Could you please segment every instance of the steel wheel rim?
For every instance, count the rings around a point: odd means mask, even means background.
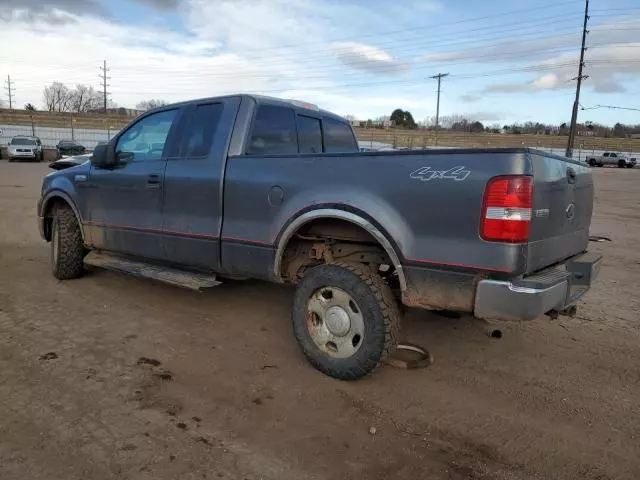
[[[336,287],[323,287],[313,292],[307,302],[307,326],[312,342],[324,353],[335,358],[346,358],[354,356],[364,342],[365,332],[364,317],[358,303],[345,291]]]

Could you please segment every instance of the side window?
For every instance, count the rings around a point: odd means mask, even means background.
[[[322,136],[321,123],[319,119],[301,115],[297,115],[298,125],[298,137],[300,153],[322,153]]]
[[[157,160],[161,159],[166,141],[171,127],[177,116],[178,110],[174,109],[160,112],[150,115],[135,124],[126,131],[123,135],[119,137],[116,146],[116,154],[120,161],[126,162],[133,161],[142,161]]]
[[[604,157],[609,157],[609,153],[607,152],[605,152],[603,156]]]
[[[264,105],[259,107],[253,123],[251,136],[247,150],[247,154],[256,155],[281,154],[298,154],[298,144],[296,133],[295,115],[292,108],[277,106]]]
[[[616,153],[610,153],[609,157],[610,156],[612,158],[617,158],[617,157]]]
[[[358,152],[358,147],[353,132],[348,124],[330,117],[324,117],[323,122],[325,152],[329,153],[352,152]]]
[[[210,151],[216,131],[220,121],[224,107],[223,103],[208,104],[198,105],[195,109],[188,124],[186,132],[184,133],[179,155],[180,156],[196,157],[207,156]]]

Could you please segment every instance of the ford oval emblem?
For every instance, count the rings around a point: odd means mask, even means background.
[[[573,219],[575,215],[575,205],[574,203],[570,203],[567,207],[565,213],[566,211],[566,216],[568,220],[573,220]]]

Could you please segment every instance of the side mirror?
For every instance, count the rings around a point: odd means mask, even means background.
[[[100,144],[95,147],[91,158],[91,162],[95,167],[102,168],[110,168],[115,166],[115,156],[109,144]]]

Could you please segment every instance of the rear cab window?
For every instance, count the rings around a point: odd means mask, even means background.
[[[359,151],[358,145],[350,125],[345,121],[331,116],[325,115],[316,110],[312,112],[308,109],[291,106],[263,104],[258,106],[252,125],[250,137],[246,150],[247,155],[277,155],[339,153],[354,153]]]
[[[350,125],[344,122],[334,118],[325,116],[323,119],[323,128],[325,152],[330,153],[351,153],[359,151],[357,143]]]
[[[247,149],[247,154],[252,155],[277,155],[298,154],[298,143],[295,113],[293,108],[266,104],[259,106],[253,121],[249,143]]]
[[[321,123],[320,119],[299,114],[297,116],[299,149],[301,153],[323,153],[323,143]]]

